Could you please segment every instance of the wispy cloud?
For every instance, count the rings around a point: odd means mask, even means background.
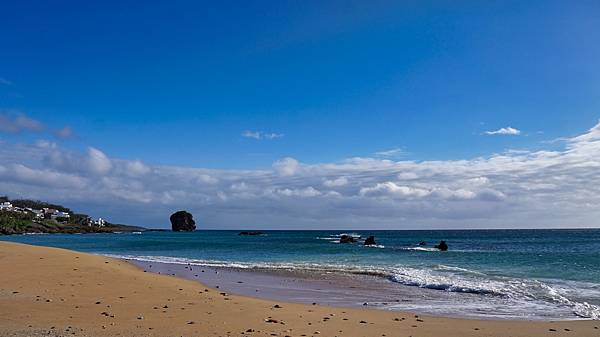
[[[520,135],[521,133],[521,131],[515,128],[511,127],[505,127],[492,131],[486,131],[485,134],[488,135]]]
[[[73,138],[75,134],[72,128],[68,126],[58,129],[48,127],[42,122],[30,117],[26,114],[20,111],[14,110],[0,110],[0,132],[15,134],[28,132],[39,133],[46,133],[60,139],[66,139]]]
[[[74,137],[74,133],[71,127],[67,126],[64,126],[66,127],[56,130],[55,130],[54,134],[57,138],[64,139],[68,139]]]
[[[43,123],[29,117],[23,113],[19,112],[4,112],[0,111],[0,132],[13,133],[18,133],[26,131],[37,132],[43,131],[45,127]]]
[[[271,133],[259,131],[253,131],[247,130],[242,133],[242,136],[248,138],[252,138],[258,140],[266,139],[267,140],[271,140],[279,138],[281,138],[285,135],[281,133]]]
[[[404,152],[401,148],[394,148],[392,149],[375,152],[374,154],[379,157],[397,157],[405,153]]]
[[[587,131],[567,139],[559,150],[555,148],[535,151],[510,151],[477,158],[435,161],[392,161],[379,158],[354,158],[332,163],[307,164],[291,157],[278,160],[270,168],[250,170],[230,170],[152,165],[141,161],[114,158],[94,147],[82,152],[69,151],[54,143],[44,142],[28,145],[4,142],[0,148],[0,191],[10,196],[38,198],[82,206],[82,211],[105,215],[115,221],[158,226],[164,226],[173,210],[185,208],[214,228],[262,227],[267,228],[320,228],[326,227],[349,228],[440,228],[474,226],[487,228],[498,227],[582,227],[597,226],[600,215],[600,123]]]
[[[0,76],[0,85],[12,85],[12,82],[4,78],[1,78]]]
[[[559,137],[549,140],[545,140],[541,141],[541,143],[546,144],[550,144],[566,142],[570,139],[567,137]]]
[[[251,131],[247,130],[242,133],[242,136],[248,138],[261,139],[261,133],[257,131]]]

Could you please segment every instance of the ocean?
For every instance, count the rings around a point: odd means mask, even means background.
[[[54,235],[25,235],[0,237],[1,240],[56,247],[129,259],[147,263],[163,263],[221,269],[242,270],[246,273],[266,274],[275,272],[302,273],[303,277],[318,279],[326,275],[337,280],[348,278],[355,284],[361,281],[377,301],[372,305],[388,310],[405,310],[450,316],[485,318],[538,319],[600,319],[600,229],[575,229],[571,230],[450,230],[404,231],[264,231],[265,235],[255,236],[238,236],[239,231],[154,232],[110,234]],[[343,234],[366,237],[374,234],[377,245],[365,246],[360,243],[339,244],[339,237]],[[359,305],[369,294],[352,295],[353,286],[341,291]],[[443,253],[432,247],[443,239],[449,244],[449,250]],[[319,292],[319,299],[326,303],[327,292]],[[419,245],[423,240],[427,245]]]

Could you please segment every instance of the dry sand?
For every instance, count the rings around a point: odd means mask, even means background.
[[[60,249],[0,242],[0,336],[249,336],[411,336],[416,337],[437,336],[521,336],[525,337],[544,336],[600,336],[600,321],[571,321],[549,322],[475,320],[420,316],[404,312],[391,312],[378,310],[333,308],[324,306],[283,303],[222,293],[217,289],[209,289],[197,282],[145,272],[125,261]]]

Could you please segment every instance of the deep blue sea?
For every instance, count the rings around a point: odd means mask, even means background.
[[[265,231],[266,235],[256,236],[239,236],[237,231],[200,231],[189,233],[163,232],[145,232],[141,234],[31,235],[5,236],[0,239],[38,245],[61,247],[74,250],[149,261],[192,264],[219,267],[230,267],[258,270],[280,269],[378,276],[400,287],[419,287],[414,289],[429,289],[443,293],[456,293],[455,300],[464,302],[476,298],[478,303],[487,300],[501,302],[504,310],[515,310],[515,316],[565,318],[587,318],[600,319],[600,229],[581,229],[577,230],[488,230],[380,231]],[[378,245],[368,247],[361,244],[338,244],[339,236],[344,233],[363,236],[375,235]],[[449,251],[441,252],[431,247],[443,239],[449,244]],[[427,246],[418,246],[421,241],[427,242]]]

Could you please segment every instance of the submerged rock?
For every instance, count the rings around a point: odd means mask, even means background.
[[[376,245],[375,237],[374,236],[370,236],[365,240],[364,245]]]
[[[179,211],[174,213],[170,216],[170,220],[172,225],[172,231],[194,231],[196,228],[195,222],[191,213],[184,211]]]
[[[419,242],[419,246],[424,246],[428,244],[424,241],[420,241],[422,242]]]
[[[448,246],[444,240],[441,240],[439,244],[434,246],[434,248],[436,248],[442,251],[446,251],[448,250]]]

